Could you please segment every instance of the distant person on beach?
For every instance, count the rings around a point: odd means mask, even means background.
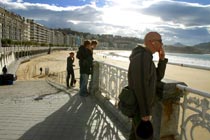
[[[156,93],[156,87],[157,81],[159,81],[164,77],[166,66],[168,60],[165,57],[165,50],[164,52],[161,36],[159,33],[155,32],[150,32],[148,33],[147,33],[144,39],[144,46],[139,45],[135,48],[133,49],[131,54],[129,58],[130,62],[128,72],[128,84],[129,88],[133,89],[134,92],[136,96],[138,104],[138,110],[137,115],[135,115],[132,119],[132,127],[130,135],[129,140],[135,140],[137,139],[137,135],[135,132],[135,130],[140,121],[150,121],[151,117],[152,109],[155,99]],[[156,69],[154,62],[153,61],[153,54],[158,51],[159,57],[159,61]]]
[[[5,74],[7,73],[7,68],[5,64],[4,67],[2,69],[2,73]]]
[[[80,93],[79,91],[80,96],[81,96],[85,97],[89,95],[89,93],[87,89],[88,82],[89,76],[90,73],[91,75],[91,70],[93,61],[92,54],[91,50],[89,49],[91,46],[91,41],[89,40],[85,40],[83,45],[80,46],[76,56],[79,60],[80,72]]]
[[[42,67],[40,67],[40,75],[42,75],[42,71],[43,71]]]
[[[67,58],[67,71],[66,84],[67,88],[69,88],[71,87],[69,86],[74,87],[75,81],[75,76],[73,67],[74,65],[73,64],[75,59],[74,56],[74,52],[70,52],[68,57]],[[70,86],[69,85],[69,81],[71,75],[71,79]]]

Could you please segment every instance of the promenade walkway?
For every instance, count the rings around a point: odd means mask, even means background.
[[[105,108],[92,96],[85,97],[81,97],[76,93],[78,93],[78,89],[61,90],[49,84],[44,80],[40,80],[38,81],[16,81],[14,85],[8,86],[0,86],[0,140],[125,140],[128,136],[129,131]]]

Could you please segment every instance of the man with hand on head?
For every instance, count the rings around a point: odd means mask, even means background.
[[[128,85],[134,92],[136,96],[138,104],[138,111],[134,117],[132,119],[132,128],[131,133],[129,139],[132,140],[136,140],[137,136],[135,132],[137,125],[142,121],[150,121],[152,112],[152,108],[155,100],[156,89],[157,81],[159,81],[164,77],[166,66],[168,60],[165,57],[165,50],[164,52],[161,36],[159,33],[155,32],[150,32],[145,35],[144,42],[144,46],[139,45],[135,48],[133,49],[131,54],[130,57],[130,62],[128,72]],[[155,53],[158,52],[159,54],[159,60],[157,68],[156,67],[153,61],[153,54]],[[152,136],[148,139],[153,139]]]
[[[74,65],[73,66],[74,60],[74,52],[70,52],[68,57],[67,58],[67,71],[66,84],[67,88],[69,88],[71,87],[69,86],[74,87],[75,80],[75,76],[73,67]],[[71,75],[71,79],[70,86],[69,85],[69,81]]]

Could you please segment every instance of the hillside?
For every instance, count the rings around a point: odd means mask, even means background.
[[[168,45],[166,45],[165,48],[166,52],[175,53],[182,53],[197,54],[202,54],[206,52],[196,47],[188,47],[190,46],[184,47],[179,47]]]
[[[198,44],[192,47],[198,48],[203,51],[207,53],[210,53],[210,42],[206,42],[208,43],[204,43]]]
[[[65,34],[79,35],[85,37],[83,38],[95,39],[95,38],[100,42],[105,42],[109,45],[106,46],[106,49],[113,49],[126,50],[130,50],[134,48],[137,44],[142,43],[143,43],[143,39],[131,37],[126,37],[110,35],[95,35],[88,33],[80,32],[71,30],[70,28],[65,28],[63,29],[56,29],[60,31],[61,31]],[[166,52],[177,53],[182,53],[199,54],[203,54],[210,53],[210,42],[206,43],[203,43],[192,46],[187,46],[180,43],[177,43],[173,45],[165,45]],[[101,48],[99,49],[103,49],[105,48]]]
[[[166,52],[179,53],[183,53],[198,54],[209,54],[210,52],[210,42],[206,43],[203,43],[192,46],[187,46],[183,45],[182,47],[173,45],[166,45],[165,48]]]

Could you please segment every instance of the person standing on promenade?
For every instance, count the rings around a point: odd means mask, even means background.
[[[98,41],[96,40],[92,40],[91,43],[91,45],[89,49],[91,51],[92,59],[93,60],[94,60],[93,55],[93,50],[97,47]],[[90,73],[91,77],[90,80],[91,78],[89,86],[89,91],[91,91],[93,84],[93,65],[92,63],[91,70],[91,75]]]
[[[73,67],[74,65],[73,66],[74,60],[74,52],[70,52],[68,57],[67,58],[67,71],[66,84],[67,88],[70,88],[71,85],[72,88],[74,86],[75,76]],[[69,87],[69,81],[71,75],[71,79],[70,86]]]
[[[97,46],[98,44],[98,41],[96,40],[92,40],[91,43],[92,53],[93,51]]]
[[[75,56],[79,59],[80,73],[80,93],[79,91],[80,96],[81,96],[85,97],[89,95],[87,88],[88,81],[89,77],[90,72],[91,74],[91,69],[93,61],[92,55],[90,49],[89,49],[91,45],[91,41],[90,40],[86,40],[85,42],[84,40],[84,45],[81,45],[77,53],[77,56]]]
[[[145,35],[144,42],[144,46],[139,45],[135,48],[133,49],[131,54],[129,58],[130,62],[128,72],[128,85],[134,92],[136,96],[138,104],[138,111],[136,115],[132,118],[132,127],[131,132],[129,138],[129,140],[136,140],[137,136],[135,132],[136,128],[140,121],[150,121],[151,117],[152,109],[156,96],[156,87],[157,81],[159,81],[163,78],[165,73],[166,65],[168,61],[165,57],[165,53],[163,47],[162,39],[160,34],[156,32],[150,32]],[[157,68],[156,67],[153,61],[153,54],[156,52],[160,53],[159,54],[159,60]]]

